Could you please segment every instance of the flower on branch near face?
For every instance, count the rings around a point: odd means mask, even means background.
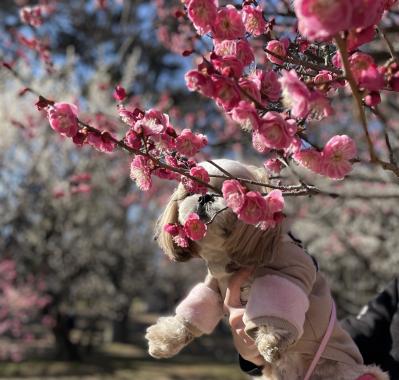
[[[244,203],[242,207],[237,211],[237,215],[239,219],[249,224],[256,224],[260,222],[264,219],[264,212],[267,206],[266,202],[263,196],[259,192],[251,191],[245,194]]]
[[[266,23],[263,14],[263,9],[259,6],[253,7],[250,5],[244,5],[242,12],[242,19],[245,26],[246,31],[256,37],[262,35],[265,31],[266,27]]]
[[[204,185],[198,182],[187,177],[183,176],[181,181],[185,189],[190,193],[194,193],[205,194],[207,191],[207,187]],[[199,166],[196,166],[191,168],[189,174],[194,177],[199,179],[206,183],[210,183],[210,178],[208,173],[203,167]]]
[[[194,241],[196,241],[200,240],[205,236],[207,228],[206,224],[204,223],[196,213],[191,213],[185,222],[184,226],[184,230],[188,238]]]
[[[222,191],[223,197],[226,202],[227,206],[229,207],[236,213],[243,207],[245,200],[245,194],[248,190],[243,186],[241,185],[239,181],[235,180],[227,180],[223,182]]]
[[[181,247],[186,248],[189,246],[189,241],[186,234],[185,230],[183,226],[177,224],[173,224],[169,223],[170,224],[167,224],[163,227],[164,231],[172,235],[173,236],[173,240],[177,246]]]
[[[201,149],[207,145],[208,141],[206,136],[201,134],[196,134],[192,133],[189,129],[184,129],[176,139],[176,150],[181,154],[187,157],[191,157],[198,153]]]
[[[273,228],[277,225],[282,222],[284,216],[282,212],[285,204],[282,192],[277,189],[273,189],[265,198],[266,204],[266,208],[264,214],[263,219],[259,226],[261,229],[265,230],[269,228]]]
[[[151,189],[152,183],[151,172],[153,169],[154,164],[150,159],[144,156],[140,155],[136,155],[131,163],[130,174],[131,179],[135,181],[140,190],[147,191]]]
[[[246,223],[257,225],[262,229],[273,228],[282,220],[282,211],[284,207],[284,200],[281,191],[277,190],[273,190],[265,197],[256,191],[249,191],[236,180],[226,180],[223,184],[222,191],[224,199],[228,207],[229,207],[236,213],[238,218]]]
[[[70,137],[74,137],[77,133],[79,129],[77,115],[78,117],[78,109],[76,105],[63,102],[61,102],[48,106],[47,111],[47,117],[49,121],[51,128],[63,136]]]
[[[233,40],[238,39],[244,37],[245,33],[245,27],[242,21],[240,12],[232,5],[229,4],[225,7],[218,10],[216,17],[213,22],[212,29],[213,37],[217,39],[226,40]]]

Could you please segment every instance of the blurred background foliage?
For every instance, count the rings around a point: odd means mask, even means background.
[[[127,131],[118,120],[112,92],[118,83],[128,90],[130,104],[144,108],[157,107],[170,114],[173,125],[207,133],[210,143],[204,154],[213,157],[230,157],[260,165],[266,159],[252,149],[250,140],[208,100],[185,90],[184,73],[191,67],[193,58],[181,56],[196,43],[191,28],[174,15],[181,5],[178,1],[158,0],[154,1],[116,0],[103,1],[57,0],[56,9],[40,28],[34,30],[20,22],[17,12],[20,6],[38,3],[25,0],[5,0],[0,3],[0,61],[11,63],[19,75],[18,79],[8,70],[0,70],[0,262],[14,263],[16,276],[0,279],[4,284],[0,305],[0,375],[45,377],[102,372],[105,378],[164,379],[181,379],[189,376],[194,379],[242,378],[236,365],[216,364],[234,362],[235,356],[227,326],[221,325],[213,336],[203,338],[188,348],[175,361],[152,362],[145,352],[143,337],[146,326],[155,320],[157,314],[170,312],[191,285],[203,277],[205,267],[199,262],[180,264],[169,263],[158,250],[152,236],[153,224],[172,187],[160,182],[148,194],[138,191],[128,176],[129,157],[121,153],[106,155],[87,147],[79,149],[50,130],[45,119],[35,109],[36,95],[22,90],[27,87],[38,90],[47,98],[78,103],[86,121],[121,136]],[[399,258],[398,207],[399,192],[396,179],[386,172],[371,167],[354,171],[344,183],[329,182],[298,169],[298,173],[323,189],[340,191],[346,195],[338,198],[323,196],[290,199],[286,212],[293,217],[292,230],[305,244],[329,278],[336,297],[341,316],[353,314],[397,272]],[[353,119],[351,103],[344,92],[333,101],[337,115],[315,126],[310,138],[316,143],[335,133],[344,132],[355,136],[360,130]],[[394,152],[397,154],[399,125],[397,98],[391,95],[382,100],[386,121],[372,117],[373,133],[380,135],[384,122],[392,137]],[[387,58],[379,41],[369,48],[379,62]],[[32,49],[22,37],[41,41],[42,50]],[[37,302],[26,303],[33,296],[23,291],[28,285],[38,295]],[[56,366],[60,359],[80,361],[80,365]],[[267,3],[268,12],[280,11],[279,2]],[[398,33],[388,18],[387,22],[388,33]],[[293,26],[293,19],[286,17],[281,23]],[[15,289],[14,293],[6,293],[4,289]],[[383,150],[383,136],[378,140]],[[25,313],[27,307],[36,313]]]

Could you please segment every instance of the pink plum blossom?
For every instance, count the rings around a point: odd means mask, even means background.
[[[169,223],[170,224],[167,224],[163,227],[164,231],[172,235],[173,236],[173,240],[177,246],[181,247],[186,248],[189,246],[189,241],[186,234],[185,230],[183,226],[177,224],[173,224]]]
[[[209,76],[202,73],[196,70],[190,70],[185,74],[185,78],[187,87],[190,91],[197,91],[203,95],[209,97],[213,97],[214,89],[213,82]]]
[[[140,155],[136,155],[131,163],[130,174],[131,179],[135,181],[140,190],[145,191],[151,190],[152,183],[151,172],[153,168],[153,162],[148,158],[144,156]]]
[[[182,183],[187,192],[194,194],[199,193],[204,195],[207,191],[207,187],[200,183],[187,177],[183,176],[182,179]],[[197,178],[206,183],[210,183],[210,178],[208,172],[203,167],[199,166],[196,166],[191,168],[189,174],[194,177]]]
[[[177,135],[173,127],[170,126],[166,128],[165,132],[152,136],[152,140],[154,141],[156,148],[162,151],[171,151],[176,149],[176,137]]]
[[[131,127],[133,127],[137,121],[143,118],[145,113],[139,109],[137,108],[136,108],[132,111],[128,109],[124,106],[120,104],[118,106],[118,112],[120,117],[123,122]]]
[[[275,112],[269,112],[260,120],[258,132],[260,136],[259,137],[265,146],[272,149],[285,149],[290,145],[295,134],[297,129],[296,125],[293,121],[289,122],[283,119],[279,113]]]
[[[207,227],[205,223],[201,221],[200,217],[195,213],[191,213],[185,222],[184,227],[185,232],[187,237],[194,241],[196,241],[200,240],[204,237],[206,233]]]
[[[113,93],[113,97],[118,101],[123,101],[126,97],[126,91],[121,85],[117,85]]]
[[[196,134],[192,133],[189,129],[184,129],[181,133],[176,139],[176,149],[179,153],[188,157],[194,156],[199,150],[206,146],[208,142],[207,137],[201,134]]]
[[[211,24],[215,19],[217,14],[217,10],[218,4],[217,0],[192,0],[188,2],[187,9],[188,16],[191,21],[199,34],[202,35],[207,33],[211,31]]]
[[[135,126],[134,124],[134,129],[136,133],[141,134],[145,136],[150,136],[159,134],[164,132],[169,124],[169,119],[168,115],[163,113],[158,110],[154,109],[149,109],[151,110],[146,111],[144,117],[136,121]]]
[[[21,8],[19,12],[20,18],[22,22],[29,25],[33,27],[38,27],[42,25],[43,23],[42,5],[38,5],[36,6],[25,6]]]
[[[212,76],[214,84],[214,95],[215,101],[218,106],[223,108],[225,111],[229,111],[237,105],[241,101],[241,96],[237,84],[231,81],[230,79],[218,76]]]
[[[282,70],[282,77],[279,79],[283,89],[283,102],[286,108],[290,109],[292,116],[299,118],[305,118],[309,112],[309,105],[311,94],[309,90],[305,84],[301,81],[299,79],[295,70],[285,71],[287,70]]]
[[[364,100],[366,105],[370,106],[371,107],[377,106],[380,102],[381,104],[381,97],[379,93],[377,92],[372,92],[366,96]]]
[[[264,140],[261,135],[256,129],[252,134],[252,144],[255,150],[263,154],[268,153],[270,150],[270,148],[265,145]]]
[[[249,224],[256,224],[264,220],[264,214],[267,207],[267,203],[264,197],[258,192],[252,191],[245,194],[244,203],[241,208],[237,211],[237,215],[239,219]]]
[[[242,96],[246,101],[251,102],[257,101],[258,103],[262,103],[262,100],[260,91],[256,82],[251,79],[253,78],[248,77],[246,78],[241,78],[239,81],[239,86],[243,93]]]
[[[242,19],[245,26],[246,31],[256,37],[262,35],[265,31],[266,27],[266,23],[263,14],[263,9],[259,6],[253,7],[249,5],[245,5],[242,9]]]
[[[264,165],[266,169],[274,174],[279,175],[283,167],[283,165],[280,160],[276,158],[273,158],[266,161],[265,161]]]
[[[352,73],[360,87],[372,91],[377,91],[383,88],[384,84],[384,80],[383,75],[379,72],[374,60],[370,55],[361,52],[357,52],[350,56],[349,61]]]
[[[251,46],[247,41],[242,39],[240,40],[222,40],[214,39],[214,50],[217,55],[222,56],[231,55],[236,57],[243,65],[243,66],[247,66],[252,63],[255,59],[253,51]]]
[[[131,129],[129,129],[125,136],[125,139],[124,139],[127,146],[134,149],[140,149],[143,143],[142,139],[139,135],[139,134],[134,131],[132,127]]]
[[[267,100],[272,102],[276,102],[280,99],[281,95],[282,88],[277,75],[274,71],[267,71],[257,69],[250,77],[257,85],[261,93],[261,97]]]
[[[353,0],[354,4],[352,17],[351,24],[352,28],[366,28],[372,25],[378,24],[383,14],[384,10],[384,0]]]
[[[234,121],[240,124],[243,129],[248,131],[257,130],[259,125],[259,117],[256,108],[252,104],[245,101],[241,101],[232,111],[231,116]]]
[[[270,40],[266,46],[266,49],[279,56],[283,58],[285,58],[287,54],[286,46],[283,42],[276,40]],[[285,62],[282,59],[278,58],[273,55],[269,53],[267,53],[267,58],[273,63],[281,65]]]
[[[240,60],[238,60],[235,56],[231,55],[226,55],[222,57],[216,56],[212,57],[212,63],[214,67],[218,72],[224,76],[239,78],[241,77],[243,73],[244,67]]]
[[[251,46],[248,42],[248,41],[242,39],[237,41],[236,42],[235,56],[242,62],[244,66],[246,66],[252,63],[255,59],[253,51]]]
[[[116,143],[113,139],[109,132],[104,131],[100,133],[93,132],[89,132],[86,139],[87,143],[95,148],[101,152],[106,153],[112,153],[116,147]]]
[[[353,29],[349,32],[347,40],[347,45],[348,51],[352,52],[362,45],[372,41],[374,39],[375,35],[375,26],[373,25],[363,29],[358,29],[360,28]]]
[[[321,152],[320,152],[315,149],[305,149],[307,150],[297,151],[293,156],[294,160],[304,167],[316,173],[321,173],[322,163],[322,156]]]
[[[354,5],[354,1],[350,0],[294,0],[294,9],[299,21],[299,30],[301,34],[311,40],[322,39],[322,40],[330,38],[339,32],[350,29],[352,16]]]
[[[244,186],[242,186],[238,180],[227,180],[223,182],[222,191],[223,197],[226,202],[227,206],[231,208],[236,214],[243,207],[245,200],[245,194],[247,190]]]
[[[245,33],[245,27],[243,22],[240,13],[233,5],[229,4],[226,7],[219,9],[213,23],[212,30],[214,38],[220,39],[233,40],[244,37]]]
[[[309,116],[316,120],[321,120],[327,117],[332,115],[334,112],[331,106],[330,102],[326,96],[320,92],[316,91],[312,91],[310,99],[309,101],[311,106],[309,106],[310,110]]]
[[[77,115],[78,117],[78,111],[77,107],[73,104],[62,102],[51,105],[47,109],[47,115],[51,128],[63,136],[70,137],[74,137],[77,133],[79,129]]]
[[[282,192],[276,188],[270,192],[265,198],[266,204],[266,208],[264,211],[263,219],[260,224],[259,227],[264,230],[271,228],[275,228],[277,224],[281,222],[284,216],[282,212],[285,204]]]
[[[349,137],[345,135],[337,135],[330,139],[323,148],[322,174],[337,180],[342,179],[353,169],[350,160],[355,158],[357,154],[357,150],[355,142]]]

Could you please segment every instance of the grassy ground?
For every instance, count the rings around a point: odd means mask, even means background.
[[[37,358],[18,363],[0,362],[0,378],[14,380],[20,379],[41,380],[159,380],[241,380],[248,379],[240,371],[236,359],[236,354],[228,333],[221,331],[197,339],[174,358],[166,360],[154,360],[148,354],[144,336],[145,328],[156,319],[145,318],[143,321],[135,320],[129,334],[129,344],[119,344],[113,343],[105,345],[89,355],[85,355],[83,363],[73,363],[50,360],[51,354],[42,354]]]
[[[20,363],[0,363],[0,378],[14,380],[18,379],[45,380],[57,379],[62,380],[148,380],[181,380],[185,379],[196,380],[244,380],[245,378],[240,372],[236,363],[226,363],[207,357],[196,358],[189,355],[181,355],[172,360],[157,361],[142,355],[140,349],[130,345],[113,344],[108,346],[103,350],[87,358],[84,363],[72,363],[43,360],[33,360]]]

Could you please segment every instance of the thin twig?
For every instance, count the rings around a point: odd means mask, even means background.
[[[264,47],[264,51],[269,54],[285,62],[305,67],[313,70],[317,72],[322,71],[324,70],[329,71],[338,75],[342,75],[342,71],[334,67],[315,64],[305,61],[296,58],[291,56],[281,56],[271,51]]]
[[[382,27],[378,27],[377,29],[380,35],[384,41],[391,56],[393,60],[395,60],[398,64],[399,62],[399,61],[394,49],[392,42],[390,41],[383,28]]]
[[[361,122],[367,142],[370,154],[370,158],[372,162],[378,162],[379,160],[375,152],[373,144],[369,133],[368,128],[367,120],[363,105],[362,98],[358,88],[357,84],[350,67],[346,40],[342,38],[338,33],[335,37],[335,41],[341,56],[342,62],[344,67],[345,75],[351,88],[354,100],[358,110],[359,118]]]

